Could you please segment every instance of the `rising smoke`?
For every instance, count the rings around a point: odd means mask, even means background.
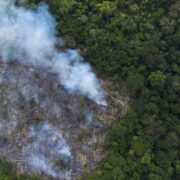
[[[15,0],[0,0],[0,55],[2,60],[6,62],[16,60],[21,63],[45,69],[52,72],[57,74],[59,80],[70,93],[75,93],[84,95],[94,101],[98,104],[102,105],[106,105],[105,97],[105,93],[101,88],[101,83],[96,77],[91,68],[89,64],[85,63],[76,50],[67,50],[64,52],[57,52],[56,45],[57,41],[55,27],[56,23],[54,19],[50,13],[49,14],[48,8],[45,4],[38,6],[36,10],[32,10],[21,7],[16,7],[14,1]]]
[[[29,137],[31,140],[31,142],[25,152],[28,158],[30,164],[33,170],[39,170],[53,177],[57,178],[68,179],[68,172],[64,170],[56,169],[54,162],[61,162],[61,164],[65,164],[70,162],[71,161],[73,157],[71,153],[70,147],[68,145],[66,141],[63,137],[59,129],[54,127],[50,124],[46,122],[40,124],[35,126],[31,126],[29,132]]]

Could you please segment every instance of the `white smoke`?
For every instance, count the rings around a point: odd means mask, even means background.
[[[87,124],[90,125],[92,124],[94,120],[94,116],[93,112],[88,109],[86,111],[85,109],[84,116],[85,114],[85,119]]]
[[[29,160],[30,166],[36,171],[41,171],[53,177],[56,177],[68,179],[67,176],[68,176],[68,172],[59,168],[55,167],[55,161],[63,162],[66,163],[70,162],[73,158],[70,148],[67,143],[65,139],[63,137],[59,129],[54,127],[50,124],[46,122],[35,126],[31,126],[30,128],[29,135],[31,142],[28,147],[26,151],[27,156]]]
[[[47,160],[49,159],[46,159],[44,155],[40,154],[33,154],[31,157],[30,163],[33,168],[33,169],[40,170],[47,174],[52,176],[53,177],[58,177],[57,172],[55,172],[55,171],[52,167],[54,166]]]
[[[0,0],[0,55],[2,60],[6,61],[17,60],[22,63],[35,66],[44,68],[53,72],[57,74],[60,81],[64,86],[70,93],[75,93],[84,95],[93,100],[97,103],[102,105],[106,105],[105,97],[105,93],[101,88],[101,83],[96,77],[91,68],[89,64],[85,63],[76,50],[68,50],[64,52],[58,52],[56,48],[57,39],[56,37],[55,26],[56,24],[54,19],[50,13],[49,13],[47,5],[43,4],[39,5],[37,9],[33,10],[27,9],[23,7],[16,7],[13,0]]]

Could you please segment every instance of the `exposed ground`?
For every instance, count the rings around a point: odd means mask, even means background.
[[[108,127],[113,125],[116,119],[124,114],[127,108],[128,102],[128,97],[126,94],[126,90],[121,87],[121,93],[117,93],[115,86],[111,84],[108,80],[104,82],[104,88],[108,93],[108,107],[99,106],[86,98],[79,95],[69,94],[57,80],[56,75],[43,70],[18,64],[17,62],[6,63],[0,62],[0,156],[5,158],[14,164],[17,170],[21,173],[38,173],[42,175],[44,179],[51,178],[50,174],[58,173],[53,175],[53,179],[76,179],[85,171],[93,170],[102,160],[108,152],[105,147],[105,136],[108,131]],[[41,154],[48,159],[47,163],[53,164],[54,172],[47,172],[43,169],[38,167],[34,168],[32,162],[32,156]],[[41,132],[43,125],[47,125],[51,128],[35,135],[31,132],[33,128],[37,131]],[[64,157],[68,152],[72,153],[68,157]],[[63,146],[67,149],[62,149],[58,146]],[[55,152],[60,148],[62,152]]]

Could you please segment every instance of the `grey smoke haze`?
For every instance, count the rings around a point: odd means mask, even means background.
[[[26,151],[27,158],[29,159],[30,166],[31,166],[33,170],[37,171],[39,170],[53,177],[57,177],[65,179],[68,179],[68,172],[64,170],[56,169],[54,162],[60,162],[64,161],[64,163],[71,161],[73,157],[71,153],[70,147],[68,145],[66,141],[63,137],[59,129],[54,127],[50,124],[46,122],[40,124],[35,126],[31,126],[29,132],[29,137],[31,140],[31,142],[28,147]]]
[[[94,119],[94,115],[93,112],[88,109],[84,112],[86,122],[88,123],[86,124],[90,124],[89,125],[93,123]]]
[[[21,63],[38,67],[41,67],[57,74],[59,80],[70,93],[75,93],[84,95],[93,100],[97,103],[102,105],[106,105],[105,94],[101,87],[101,83],[96,77],[91,68],[89,64],[85,63],[76,50],[67,50],[64,52],[58,52],[55,47],[57,42],[55,27],[56,23],[54,19],[50,13],[49,13],[47,5],[44,4],[39,6],[36,10],[32,10],[21,7],[16,7],[13,0],[0,0],[0,54],[2,61],[8,61],[17,60]]]

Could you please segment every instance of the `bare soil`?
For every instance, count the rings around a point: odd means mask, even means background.
[[[76,179],[82,175],[86,171],[91,171],[96,168],[109,151],[106,148],[106,135],[109,129],[114,125],[117,118],[120,119],[127,110],[129,100],[125,90],[121,86],[122,91],[116,91],[117,87],[115,88],[110,81],[106,80],[103,85],[108,94],[107,100],[108,102],[108,107],[100,106],[83,96],[68,93],[58,81],[56,75],[42,69],[37,69],[24,65],[20,65],[18,62],[4,63],[0,61],[0,156],[5,158],[14,164],[15,168],[21,173],[38,173],[45,179],[51,178],[43,172],[36,172],[29,164],[29,160],[27,157],[26,151],[32,141],[28,134],[30,126],[35,126],[43,122],[46,122],[57,128],[62,134],[71,150],[73,157],[63,169],[69,173],[69,179]],[[61,170],[63,165],[59,161],[56,168]],[[89,121],[88,116],[90,112],[92,116],[92,121]],[[49,151],[47,150],[45,145],[44,152]]]

